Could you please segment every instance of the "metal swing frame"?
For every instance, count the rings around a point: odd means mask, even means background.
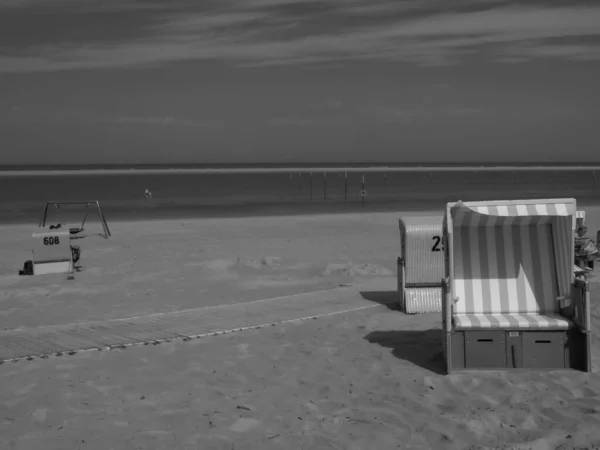
[[[53,206],[57,209],[59,209],[61,205],[85,205],[86,209],[91,206],[97,209],[104,233],[100,235],[106,239],[112,236],[98,201],[95,201],[61,201],[47,202],[45,205],[43,215],[39,223],[39,227],[42,228],[46,226],[48,211],[49,207]],[[80,227],[70,229],[70,234],[76,234],[82,231],[87,218],[88,210],[86,210],[83,221]]]

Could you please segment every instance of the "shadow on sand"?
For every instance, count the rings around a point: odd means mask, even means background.
[[[398,291],[364,291],[359,294],[366,300],[383,305],[384,305],[389,309],[395,311],[399,311],[398,295]]]
[[[442,330],[438,329],[431,329],[427,330],[408,330],[386,331],[374,331],[364,337],[368,342],[392,349],[392,354],[396,357],[404,360],[437,374],[445,374],[442,345],[443,345]]]
[[[368,342],[392,349],[393,356],[409,362],[437,374],[445,374],[443,355],[443,337],[441,329],[429,329],[425,330],[408,330],[374,331],[364,337]],[[394,291],[364,291],[359,293],[366,300],[383,305],[393,311],[399,311],[398,292]],[[405,318],[411,316],[402,314]]]

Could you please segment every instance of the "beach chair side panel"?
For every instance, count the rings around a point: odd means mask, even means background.
[[[452,220],[448,206],[444,219],[443,232],[444,256],[444,277],[442,280],[442,321],[443,335],[444,355],[447,374],[455,370],[460,370],[465,368],[464,345],[464,334],[453,330],[452,318],[453,314],[455,293],[453,284],[449,281],[454,278],[454,271],[453,254],[452,250],[454,246],[452,232]]]
[[[592,343],[591,336],[591,323],[590,300],[589,283],[582,280],[575,280],[572,286],[571,297],[571,304],[568,308],[576,328],[569,333],[567,347],[569,350],[569,362],[571,367],[588,372],[592,372],[592,366],[591,347]]]

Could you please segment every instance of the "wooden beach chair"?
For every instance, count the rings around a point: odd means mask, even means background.
[[[443,227],[445,248],[445,277],[443,281],[442,315],[444,336],[444,350],[447,372],[469,369],[574,369],[591,372],[591,347],[589,297],[588,282],[575,279],[573,271],[574,237],[576,202],[573,198],[544,200],[470,202],[449,203],[446,208]]]

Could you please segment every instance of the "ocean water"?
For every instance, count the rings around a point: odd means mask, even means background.
[[[98,200],[108,220],[143,220],[163,218],[223,216],[245,216],[259,214],[301,214],[318,212],[419,210],[439,206],[441,211],[447,201],[464,200],[488,200],[514,198],[575,197],[589,202],[600,195],[600,187],[596,186],[591,172],[561,171],[513,172],[478,172],[471,170],[451,172],[349,172],[346,179],[342,172],[306,173],[200,173],[184,174],[165,171],[153,173],[113,173],[109,171],[93,175],[80,175],[75,171],[62,175],[33,174],[20,176],[0,176],[0,223],[38,223],[46,202]],[[75,222],[82,217],[82,207],[63,207],[59,210],[51,209],[50,215],[57,220]],[[144,195],[145,188],[152,192],[152,200],[147,200]],[[363,198],[359,195],[363,187],[367,195]]]

